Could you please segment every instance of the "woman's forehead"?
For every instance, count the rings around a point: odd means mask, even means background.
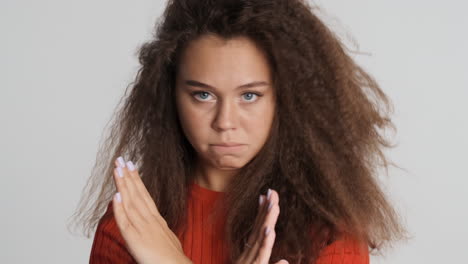
[[[238,82],[238,85],[246,84],[255,80],[269,82],[271,71],[267,59],[262,51],[252,41],[247,38],[238,38],[226,40],[211,36],[206,36],[193,41],[187,46],[182,55],[178,67],[178,72],[184,79],[195,79],[201,82],[204,80],[211,83]]]

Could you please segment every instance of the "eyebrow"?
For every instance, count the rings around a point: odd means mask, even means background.
[[[185,84],[189,85],[190,86],[206,88],[214,90],[216,90],[215,87],[211,86],[212,85],[205,84],[201,82],[193,80],[185,80]],[[241,85],[236,88],[237,89],[243,89],[255,87],[260,86],[268,86],[269,84],[268,82],[262,81],[257,81],[253,82]]]

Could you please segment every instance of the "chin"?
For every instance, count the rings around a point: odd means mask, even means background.
[[[243,167],[247,162],[243,161],[245,160],[238,157],[228,156],[224,156],[216,159],[211,163],[216,167],[223,170],[230,170],[239,169]]]

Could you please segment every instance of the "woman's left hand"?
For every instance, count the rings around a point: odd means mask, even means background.
[[[114,178],[118,192],[114,197],[113,202],[113,212],[119,229],[127,245],[128,250],[139,264],[166,263],[193,263],[185,255],[179,239],[168,226],[166,221],[160,214],[154,202],[143,183],[138,172],[131,161],[126,162],[120,157],[115,161]]]

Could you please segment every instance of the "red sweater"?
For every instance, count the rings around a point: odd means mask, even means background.
[[[194,264],[214,264],[227,263],[228,253],[227,248],[224,242],[224,217],[218,218],[218,221],[212,222],[207,217],[214,207],[214,203],[223,193],[210,190],[202,187],[196,184],[192,184],[190,190],[188,207],[187,228],[186,232],[177,234],[182,244],[185,255],[191,259]],[[119,264],[136,262],[125,247],[125,242],[122,237],[114,218],[112,208],[112,202],[110,202],[106,211],[99,223],[95,235],[90,256],[90,264],[107,263]],[[369,254],[367,246],[356,241],[348,237],[344,236],[324,248],[315,264],[369,264]]]

